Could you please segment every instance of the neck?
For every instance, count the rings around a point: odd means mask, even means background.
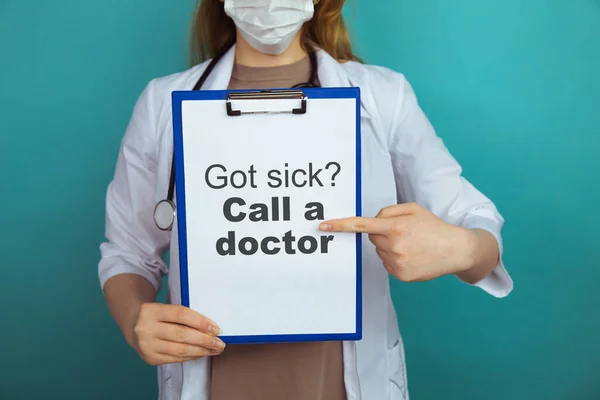
[[[290,45],[281,55],[272,55],[263,53],[250,46],[238,30],[237,34],[236,41],[235,59],[237,64],[252,67],[271,67],[291,64],[301,60],[307,55],[306,51],[301,47],[301,32],[299,31]]]

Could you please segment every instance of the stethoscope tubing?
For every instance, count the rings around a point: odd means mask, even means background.
[[[175,182],[175,156],[173,151],[167,197],[156,204],[154,211],[154,217],[155,223],[158,229],[165,231],[171,230],[174,222],[176,211],[176,207],[174,202]],[[305,88],[318,87],[318,64],[316,54],[313,50],[308,52],[311,65],[310,81],[293,86],[293,88]],[[226,47],[225,50],[215,56],[211,61],[193,88],[193,91],[200,90],[218,63],[231,47]]]

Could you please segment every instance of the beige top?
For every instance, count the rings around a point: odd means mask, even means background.
[[[221,355],[212,358],[211,400],[346,400],[346,395],[343,377],[343,361],[342,342],[320,342],[244,345],[229,345]],[[297,84],[308,82],[310,75],[310,59],[306,57],[296,63],[279,67],[258,68],[235,65],[232,72],[229,89],[252,89],[289,88]]]

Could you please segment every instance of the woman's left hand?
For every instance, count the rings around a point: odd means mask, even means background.
[[[388,272],[400,280],[407,282],[425,281],[434,279],[440,276],[465,272],[473,266],[476,249],[476,237],[470,230],[448,224],[426,209],[415,203],[393,205],[382,209],[375,218],[355,217],[325,221],[320,226],[320,230],[328,232],[344,232],[367,233]]]

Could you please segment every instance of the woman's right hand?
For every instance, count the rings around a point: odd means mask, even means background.
[[[133,346],[144,361],[151,365],[158,365],[185,362],[207,356],[217,355],[223,352],[225,345],[218,337],[219,329],[217,324],[200,314],[184,306],[155,303],[144,303],[141,307],[133,331]]]

